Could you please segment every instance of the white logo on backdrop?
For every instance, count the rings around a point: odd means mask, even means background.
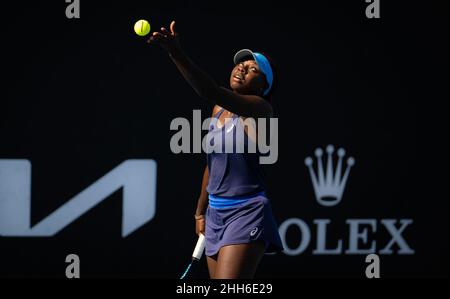
[[[295,256],[304,253],[314,241],[316,245],[312,251],[312,255],[342,255],[369,254],[377,252],[388,256],[392,254],[407,255],[416,253],[407,243],[403,234],[406,228],[413,223],[413,219],[395,219],[353,218],[344,220],[348,227],[345,231],[337,232],[340,236],[331,245],[328,236],[328,228],[333,219],[314,219],[309,223],[299,218],[288,218],[280,225],[279,230],[286,255]],[[355,163],[355,158],[349,157],[346,161],[345,170],[343,165],[346,153],[343,147],[337,150],[337,162],[332,160],[335,149],[331,144],[326,147],[326,166],[322,161],[323,151],[320,147],[315,150],[317,165],[314,169],[314,158],[306,157],[305,162],[311,178],[316,200],[321,205],[327,207],[336,206],[342,199],[349,176],[351,168]],[[286,240],[286,235],[289,227],[296,227],[300,233],[297,247],[290,247]],[[375,236],[375,232],[389,235],[390,239],[380,247],[380,243]],[[348,243],[344,244],[346,238]]]
[[[38,223],[32,227],[30,222],[31,208],[31,163],[27,160],[0,159],[0,236],[29,237],[48,237],[53,236],[118,190],[123,187],[122,237],[127,236],[152,219],[155,213],[156,189],[156,162],[152,160],[126,160],[75,196]]]
[[[320,148],[315,149],[315,155],[317,159],[317,175],[314,171],[313,166],[313,160],[310,156],[305,159],[305,163],[309,170],[310,176],[312,181],[316,199],[322,206],[335,206],[342,200],[342,196],[347,182],[351,167],[355,164],[355,159],[351,157],[347,159],[347,166],[343,174],[342,171],[342,166],[343,158],[346,153],[342,147],[337,151],[338,159],[336,169],[334,169],[333,157],[334,149],[333,145],[328,145],[326,149],[327,155],[327,159],[326,168],[324,169],[322,158],[323,154],[323,150]]]

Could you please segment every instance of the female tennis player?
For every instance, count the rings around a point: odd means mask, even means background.
[[[260,152],[236,152],[233,146],[233,152],[215,151],[207,154],[207,165],[204,171],[201,190],[195,215],[196,233],[204,233],[206,240],[205,250],[210,278],[217,279],[253,278],[264,253],[282,251],[282,245],[277,226],[273,217],[269,201],[266,195],[262,169],[259,162]],[[183,52],[179,42],[179,37],[175,29],[175,22],[171,21],[170,30],[162,27],[160,32],[154,32],[147,43],[159,45],[166,50],[179,71],[199,96],[215,104],[209,132],[210,136],[236,141],[237,132],[244,132],[244,146],[252,142],[256,143],[258,130],[254,127],[243,125],[246,118],[270,118],[272,114],[271,100],[273,91],[274,69],[267,55],[245,49],[237,52],[234,58],[235,66],[230,75],[230,88],[220,87]]]

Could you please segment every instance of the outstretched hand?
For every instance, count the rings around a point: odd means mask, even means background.
[[[171,51],[179,47],[179,37],[176,31],[175,30],[175,21],[172,21],[170,25],[170,31],[163,27],[162,27],[160,32],[155,31],[152,35],[148,40],[147,43],[151,44],[155,44],[159,45],[166,50],[170,52]]]

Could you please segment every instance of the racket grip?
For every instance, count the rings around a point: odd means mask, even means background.
[[[199,236],[199,237],[192,255],[192,258],[195,260],[200,260],[202,256],[205,246],[206,241],[204,235],[200,233]]]

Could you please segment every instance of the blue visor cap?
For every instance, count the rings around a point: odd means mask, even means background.
[[[263,72],[266,78],[268,85],[263,94],[265,96],[268,94],[272,86],[273,82],[273,73],[272,69],[268,60],[264,55],[260,53],[254,52],[248,49],[242,49],[235,54],[234,59],[234,64],[236,65],[244,60],[244,58],[253,57],[261,71]]]

